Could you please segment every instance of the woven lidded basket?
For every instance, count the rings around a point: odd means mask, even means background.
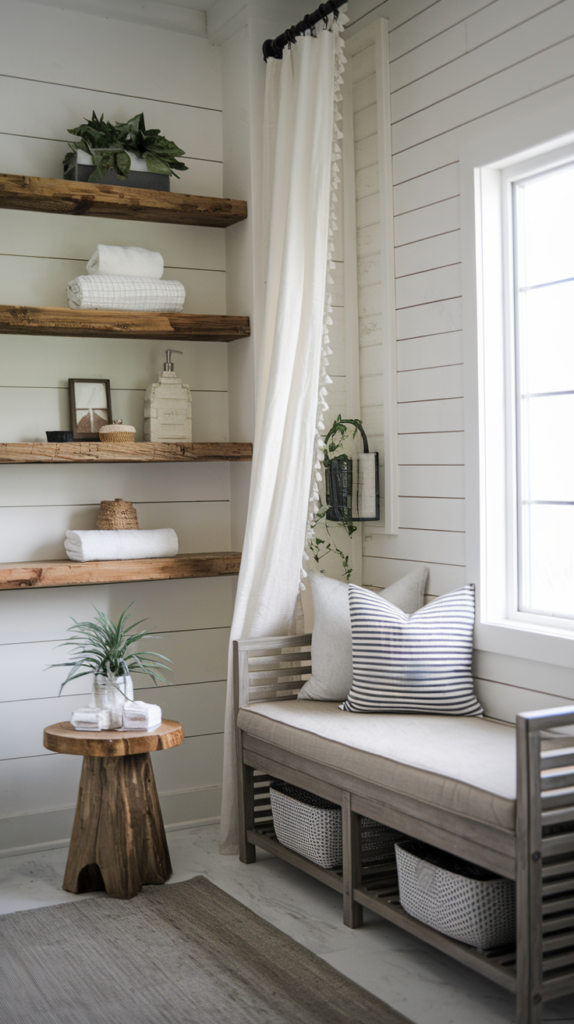
[[[342,818],[340,806],[297,787],[281,782],[270,784],[270,796],[275,834],[281,844],[305,857],[322,868],[333,868],[342,864]],[[362,846],[363,853],[376,849],[378,857],[392,856],[395,841],[404,835],[363,816],[361,820]]]
[[[488,949],[513,943],[516,935],[515,882],[502,878],[413,840],[408,840],[395,845],[401,905],[408,914],[449,937],[481,949]],[[446,864],[452,863],[458,870],[453,871],[426,860],[427,855]],[[468,871],[478,877],[468,877],[459,870]]]
[[[108,500],[101,501],[99,513],[96,522],[96,530],[118,530],[139,529],[139,527],[136,510],[131,502],[120,499],[116,499],[112,501]]]
[[[135,442],[136,436],[136,428],[130,425],[124,425],[121,420],[114,420],[112,424],[103,425],[99,430],[99,438],[101,442],[116,443],[131,443]]]

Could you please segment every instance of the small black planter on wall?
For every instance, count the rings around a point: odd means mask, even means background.
[[[347,523],[359,521],[377,521],[380,517],[379,464],[378,453],[369,453],[368,440],[362,427],[358,426],[363,441],[364,449],[362,455],[351,458],[345,455],[338,456],[325,460],[325,502],[328,507],[326,514],[326,520]],[[372,475],[370,495],[364,493],[365,482],[360,473],[366,471],[359,464],[363,456],[367,456],[373,462],[369,468]],[[353,486],[353,477],[356,473],[355,486]],[[342,422],[357,422],[343,420]]]

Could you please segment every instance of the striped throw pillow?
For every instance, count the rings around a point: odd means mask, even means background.
[[[410,615],[363,588],[349,584],[349,598],[352,632],[353,684],[342,709],[355,712],[427,713],[445,715],[480,716],[484,711],[474,695],[471,666],[474,613],[474,587],[469,585],[441,597]]]

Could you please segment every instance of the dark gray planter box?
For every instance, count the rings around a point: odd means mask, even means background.
[[[166,191],[170,192],[170,176],[152,173],[148,171],[135,170],[131,169],[127,177],[122,179],[117,176],[114,171],[110,171],[102,177],[97,179],[97,183],[118,186]],[[94,170],[93,164],[79,163],[74,159],[72,163],[64,163],[64,179],[76,181],[87,182]]]

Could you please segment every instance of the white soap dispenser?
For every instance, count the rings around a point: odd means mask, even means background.
[[[179,350],[166,349],[166,362],[157,382],[150,385],[146,390],[144,408],[144,441],[161,442],[177,442],[192,443],[192,402],[189,385],[183,384],[174,371],[174,365],[171,359],[173,351],[182,354]]]

